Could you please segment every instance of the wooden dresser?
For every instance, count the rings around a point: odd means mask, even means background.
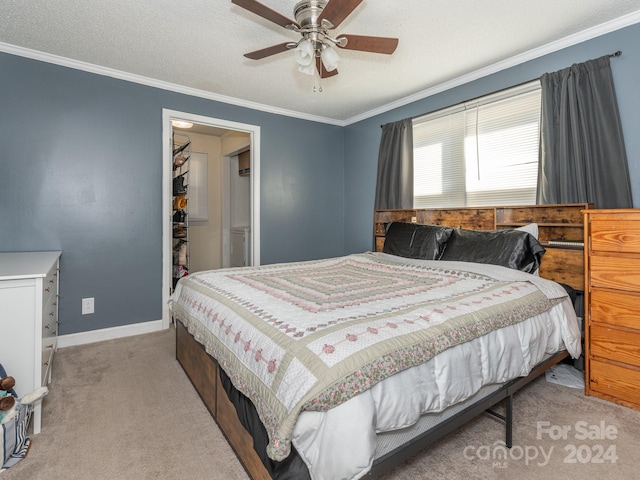
[[[50,382],[53,356],[57,345],[58,311],[59,259],[61,252],[30,252],[0,253],[0,360],[9,375],[15,377],[17,394],[22,396]],[[41,400],[34,406],[33,425],[33,433],[39,433],[41,428]]]
[[[595,396],[640,410],[640,209],[596,210],[585,210],[585,356],[586,394]]]

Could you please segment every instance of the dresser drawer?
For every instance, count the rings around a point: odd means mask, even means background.
[[[606,287],[621,290],[640,290],[640,258],[623,257],[594,254],[590,258],[590,275],[589,277],[591,286],[598,287]]]
[[[56,344],[55,340],[47,340],[43,345],[42,357],[41,374],[41,379],[42,385],[47,385],[49,381],[53,358]]]
[[[623,214],[613,218],[605,219],[592,218],[590,226],[591,230],[591,249],[594,251],[603,251],[627,253],[638,253],[640,250],[640,221],[637,221],[637,215],[634,217],[636,221],[630,220],[629,214]]]
[[[47,274],[43,280],[43,305],[56,300],[52,300],[57,297],[58,289],[58,270],[57,265],[55,265]]]
[[[590,385],[591,390],[607,395],[638,405],[640,405],[640,370],[636,369],[623,367],[596,360],[590,360]]]
[[[47,304],[43,305],[42,322],[42,348],[41,371],[41,377],[42,385],[48,384],[50,379],[51,369],[54,353],[57,347],[58,312],[57,307],[57,293],[54,296],[50,297]]]
[[[43,343],[50,338],[56,337],[58,333],[58,325],[57,316],[50,317],[43,320],[42,329],[42,333]]]
[[[624,292],[596,288],[592,288],[590,295],[590,305],[591,321],[607,323],[607,324],[640,329],[640,292],[636,293]]]
[[[590,355],[605,358],[624,363],[640,367],[640,331],[634,332],[619,329],[596,323],[592,323],[590,327]]]
[[[43,323],[46,323],[52,320],[54,321],[57,319],[58,305],[58,295],[54,293],[54,294],[50,296],[44,301],[42,306],[43,310]]]

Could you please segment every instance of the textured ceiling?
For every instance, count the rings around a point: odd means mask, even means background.
[[[0,50],[16,53],[16,46],[200,91],[266,106],[273,110],[345,124],[452,80],[560,41],[568,42],[586,31],[598,33],[602,25],[623,25],[640,22],[640,0],[366,0],[336,29],[337,33],[399,37],[399,47],[392,56],[342,50],[338,75],[321,81],[322,93],[313,92],[314,78],[298,72],[291,51],[257,61],[246,59],[244,53],[287,41],[297,41],[299,36],[225,0],[55,0],[1,0],[0,5]],[[292,19],[295,0],[262,0],[265,5]]]

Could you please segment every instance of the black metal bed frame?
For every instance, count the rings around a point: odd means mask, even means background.
[[[404,444],[374,460],[373,465],[366,477],[376,477],[408,459],[455,430],[485,412],[505,422],[505,443],[507,448],[511,448],[513,443],[513,395],[520,389],[544,373],[547,369],[568,357],[568,351],[562,351],[555,354],[536,365],[526,377],[520,377],[505,383],[495,391],[457,413],[450,418],[436,425]],[[505,400],[505,411],[504,415],[491,409],[502,400]]]

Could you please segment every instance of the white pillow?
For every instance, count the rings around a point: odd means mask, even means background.
[[[516,228],[516,230],[519,230],[524,231],[532,235],[537,239],[538,239],[538,224],[536,223],[531,223],[524,226]]]
[[[532,235],[537,239],[538,239],[538,224],[536,223],[531,223],[524,226],[516,228],[516,230],[519,230],[524,231]],[[538,276],[539,276],[539,269],[537,269],[531,274]]]

